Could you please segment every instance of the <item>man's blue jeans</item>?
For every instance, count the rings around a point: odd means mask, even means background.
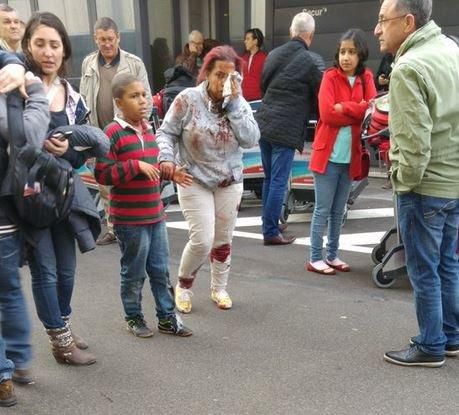
[[[323,236],[328,220],[328,226],[326,252],[326,259],[332,261],[337,258],[338,254],[339,240],[342,222],[346,204],[348,199],[352,181],[349,176],[349,164],[343,164],[328,162],[327,168],[324,174],[314,173],[314,181],[315,201],[310,235],[311,243],[311,248],[310,261],[313,262],[322,260]]]
[[[76,265],[76,258],[74,233],[69,223],[65,221],[43,230],[29,263],[32,279],[32,289],[38,316],[46,329],[53,329],[65,327],[65,323],[62,317],[71,315],[71,301],[73,290]]]
[[[158,319],[166,319],[174,314],[175,304],[171,292],[169,276],[169,248],[166,224],[163,220],[157,223],[146,225],[114,225],[114,232],[118,239],[121,252],[121,299],[123,304],[126,320],[136,317],[143,317],[142,306],[142,290],[146,276],[149,275],[150,287],[156,303],[156,311]]]
[[[402,239],[405,249],[405,255],[408,272],[413,289],[417,317],[420,333],[416,340],[422,350],[433,355],[444,355],[445,344],[459,345],[459,263],[456,251],[458,240],[459,212],[459,200],[425,196],[411,192],[397,196],[399,222]]]
[[[295,151],[293,148],[272,144],[260,138],[259,144],[261,152],[262,162],[264,173],[264,178],[262,192],[262,202],[263,206],[262,215],[262,232],[265,239],[271,238],[279,235],[278,225],[290,173],[292,166]]]
[[[30,324],[25,301],[21,288],[19,271],[20,253],[20,242],[18,232],[2,235],[0,235],[0,306],[1,324],[0,347],[0,381],[11,378],[12,373],[15,367],[18,369],[28,369],[32,355],[30,341]]]

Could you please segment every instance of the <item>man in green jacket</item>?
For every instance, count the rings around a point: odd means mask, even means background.
[[[410,339],[410,347],[404,350],[388,352],[384,355],[386,361],[405,366],[439,367],[445,363],[445,356],[459,356],[459,264],[457,255],[459,212],[459,49],[454,42],[441,34],[441,29],[431,20],[432,0],[383,0],[374,34],[379,39],[381,52],[389,52],[395,54],[395,64],[392,71],[389,91],[391,144],[390,154],[392,183],[397,196],[399,222],[402,240],[404,244],[407,269],[413,287],[416,311],[420,334]]]

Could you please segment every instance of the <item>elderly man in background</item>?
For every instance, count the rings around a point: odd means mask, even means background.
[[[413,287],[419,334],[410,339],[410,347],[404,350],[387,352],[384,356],[385,361],[404,366],[440,367],[445,363],[445,356],[459,356],[459,263],[457,254],[459,215],[459,49],[454,42],[442,35],[441,30],[430,18],[432,10],[432,0],[383,0],[374,34],[379,40],[381,52],[395,55],[389,91],[391,146],[390,152],[392,185],[397,197],[399,225],[404,246],[408,274]]]
[[[312,56],[309,50],[313,37],[315,28],[314,18],[305,11],[294,16],[290,29],[291,40],[271,52],[265,62],[261,87],[263,95],[262,103],[255,116],[259,126],[261,134],[260,145],[264,175],[262,194],[263,207],[262,214],[262,229],[264,241],[264,245],[282,245],[291,244],[296,238],[292,236],[284,236],[279,225],[281,210],[294,156],[295,149],[301,152],[305,142],[309,117],[316,106],[317,95],[322,75],[315,62],[316,58]]]
[[[116,24],[110,17],[102,17],[96,21],[94,28],[94,39],[98,49],[84,58],[81,73],[80,93],[91,111],[89,117],[90,125],[97,126],[102,129],[113,120],[115,108],[111,89],[111,82],[115,75],[122,73],[130,73],[139,78],[144,85],[147,94],[148,114],[150,114],[152,106],[152,99],[150,86],[145,66],[140,58],[119,48],[120,42],[120,34]],[[107,245],[117,241],[113,231],[113,227],[108,214],[108,203],[109,187],[99,185],[100,196],[103,201],[107,220],[107,232],[97,239],[97,245]]]
[[[21,22],[17,15],[17,13],[15,9],[6,4],[2,3],[0,6],[0,49],[11,52],[21,52],[21,41],[23,33],[21,29]]]

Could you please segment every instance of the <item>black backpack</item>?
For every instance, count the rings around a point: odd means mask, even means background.
[[[0,196],[8,198],[14,208],[16,214],[21,221],[36,228],[46,228],[66,218],[69,214],[74,195],[74,186],[73,169],[67,161],[59,159],[42,149],[34,147],[27,142],[24,129],[23,117],[24,101],[17,90],[8,95],[7,102],[7,107],[10,150],[8,165],[5,176],[1,184]]]
[[[196,80],[192,74],[185,67],[181,65],[176,65],[175,67],[167,69],[164,73],[166,82],[164,88],[162,100],[162,109],[165,116],[172,103],[177,95],[182,91],[187,88],[196,86]]]

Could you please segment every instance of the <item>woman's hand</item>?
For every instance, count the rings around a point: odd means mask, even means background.
[[[164,180],[173,180],[174,178],[174,172],[176,168],[174,162],[166,161],[160,163],[160,167],[161,175]]]
[[[152,165],[143,161],[139,161],[139,166],[141,173],[143,173],[148,179],[153,180],[158,180],[160,177],[160,170],[155,167]]]
[[[230,82],[231,84],[231,99],[236,99],[242,93],[241,86],[236,76],[229,75],[231,76]]]
[[[175,169],[172,180],[176,183],[184,187],[188,187],[192,184],[193,176],[191,176],[188,172],[187,174],[186,167],[182,166]]]
[[[66,139],[62,141],[56,136],[52,136],[45,140],[44,143],[44,148],[50,153],[56,156],[56,157],[60,157],[68,150],[69,144],[68,140]]]
[[[336,103],[333,108],[334,108],[335,111],[339,113],[343,113],[343,105],[340,103]]]

